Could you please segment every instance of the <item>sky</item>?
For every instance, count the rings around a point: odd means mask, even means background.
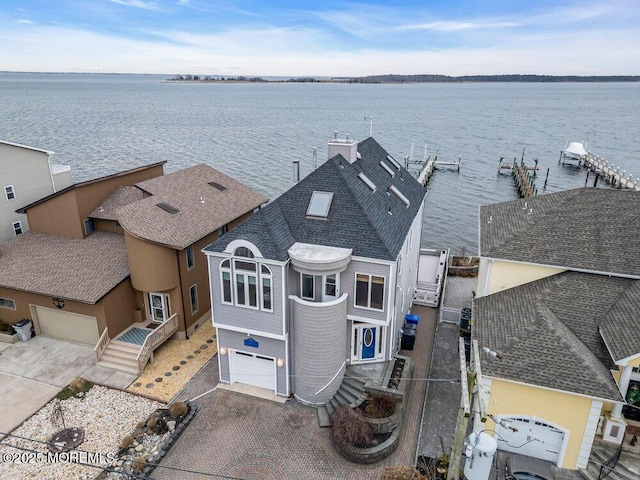
[[[506,74],[593,75],[640,75],[640,0],[410,0],[406,1],[262,0],[0,0],[0,71],[192,74],[236,76],[360,76],[378,74],[432,74],[459,75]]]

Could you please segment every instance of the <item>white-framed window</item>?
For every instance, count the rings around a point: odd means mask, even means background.
[[[11,299],[5,298],[0,297],[0,308],[10,309],[12,310],[16,310],[15,301]]]
[[[301,298],[309,300],[315,300],[315,280],[313,275],[301,274],[300,277],[301,281],[300,294]]]
[[[88,219],[84,220],[84,228],[86,235],[90,235],[96,231],[96,227],[94,219]]]
[[[356,273],[355,304],[356,307],[367,308],[377,310],[384,310],[384,301],[385,277],[366,274]]]
[[[19,235],[23,233],[23,229],[21,221],[17,221],[12,223],[12,227],[14,232],[14,235]]]
[[[190,270],[194,268],[195,264],[195,259],[193,245],[189,245],[185,250],[187,269]]]
[[[326,275],[325,280],[324,290],[324,295],[328,297],[337,297],[337,274]]]
[[[198,312],[199,308],[198,303],[197,286],[198,285],[194,284],[189,289],[191,305],[191,311],[192,315]]]
[[[225,304],[266,311],[273,312],[272,272],[268,267],[253,260],[254,254],[246,247],[240,247],[235,250],[233,259],[228,259],[221,262],[220,266],[221,294],[222,292],[221,302]]]
[[[13,185],[9,185],[4,187],[5,195],[7,200],[11,200],[15,199],[15,191]]]

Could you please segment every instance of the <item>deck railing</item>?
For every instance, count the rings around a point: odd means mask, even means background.
[[[622,452],[622,443],[620,445],[612,456],[606,461],[601,465],[599,473],[598,480],[601,480],[608,476],[616,467]]]
[[[97,363],[100,359],[110,340],[108,333],[108,329],[106,326],[96,345],[94,348],[95,359]]]
[[[150,358],[153,363],[153,353],[155,349],[163,343],[178,330],[178,321],[177,314],[174,314],[162,323],[147,336],[136,359],[138,372],[141,373],[149,360]]]

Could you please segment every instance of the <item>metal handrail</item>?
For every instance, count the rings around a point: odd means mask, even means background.
[[[598,480],[602,480],[614,470],[618,462],[621,455],[622,449],[622,444],[620,444],[615,453],[608,460],[601,464],[599,473]]]
[[[110,341],[108,334],[108,327],[105,328],[98,341],[95,347],[94,346],[94,351],[96,362],[98,362],[107,346]]]
[[[315,395],[317,395],[323,391],[336,379],[343,367],[345,367],[346,363],[346,359],[332,378],[326,385],[316,392],[315,391]]]

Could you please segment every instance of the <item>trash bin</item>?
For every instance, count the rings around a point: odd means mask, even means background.
[[[31,333],[32,322],[28,319],[24,319],[12,325],[14,329],[18,335],[21,341],[27,341],[32,338],[32,331]]]
[[[417,315],[413,314],[407,314],[405,317],[405,322],[407,323],[414,324],[418,324],[420,319],[421,318]]]
[[[402,337],[401,342],[401,349],[404,350],[411,351],[414,349],[415,339],[415,331],[411,331],[409,332],[405,332]]]

